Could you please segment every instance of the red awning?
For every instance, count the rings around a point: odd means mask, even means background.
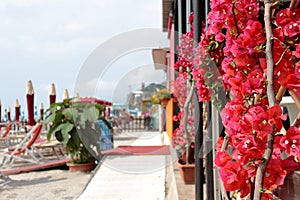
[[[103,106],[111,106],[112,104],[112,102],[107,101],[92,97],[80,97],[79,100],[79,102],[93,103],[92,102],[98,103]],[[73,99],[72,101],[74,101]]]

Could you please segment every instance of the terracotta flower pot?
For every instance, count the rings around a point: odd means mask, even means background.
[[[78,172],[76,171],[84,172],[88,172],[94,169],[96,165],[95,163],[87,163],[77,164],[71,163],[67,163],[67,166],[69,166],[69,171],[72,172]]]
[[[160,104],[162,107],[166,107],[168,103],[169,99],[170,98],[164,98],[160,100]]]
[[[177,163],[178,167],[182,178],[185,184],[195,184],[195,165],[193,164],[185,164],[183,165],[178,162]]]

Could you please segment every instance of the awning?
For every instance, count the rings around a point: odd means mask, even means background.
[[[167,32],[169,27],[169,22],[170,10],[172,10],[172,6],[173,0],[163,0],[162,3],[162,17],[163,27],[162,27],[164,32]]]
[[[107,101],[100,99],[92,97],[80,97],[79,100],[76,100],[80,102],[90,103],[94,102],[99,104],[103,106],[112,106],[112,102]],[[72,102],[75,100],[70,101]]]
[[[159,49],[152,49],[152,55],[154,63],[155,69],[158,70],[162,70],[166,71],[167,67],[167,53],[169,53],[169,48],[163,48]]]

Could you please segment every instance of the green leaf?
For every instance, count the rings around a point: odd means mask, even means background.
[[[56,116],[55,113],[50,114],[52,115],[47,116],[46,120],[45,118],[45,123],[48,124],[49,124],[49,123],[54,121]]]
[[[63,141],[63,137],[62,136],[61,131],[57,131],[56,133],[55,131],[55,136],[58,141],[62,142]]]
[[[64,115],[68,120],[69,121],[74,121],[74,117],[73,112],[74,109],[70,108],[66,108],[62,110],[62,115]]]
[[[73,128],[75,129],[75,128],[74,124],[72,124],[68,122],[64,124],[62,124],[61,131],[63,139],[63,144],[67,145],[66,144],[68,143],[69,139],[69,135]]]
[[[100,117],[103,111],[103,107],[99,104],[95,104],[95,108],[99,111],[98,118]]]
[[[92,107],[91,107],[88,109],[90,114],[89,117],[89,121],[94,122],[98,119],[99,113],[99,112],[94,106]]]
[[[80,145],[81,144],[81,140],[80,139],[79,134],[78,134],[76,129],[74,129],[70,132],[71,138],[70,139],[78,149]]]
[[[112,129],[112,127],[110,123],[106,120],[107,119],[101,116],[99,119],[100,120],[104,122],[109,129]]]
[[[52,130],[52,134],[55,134],[56,137],[56,132],[61,132],[61,129],[63,124],[61,124],[57,126]],[[50,139],[49,137],[48,139]],[[57,139],[58,139],[58,138],[57,137]],[[61,140],[60,139],[60,141],[61,141]]]

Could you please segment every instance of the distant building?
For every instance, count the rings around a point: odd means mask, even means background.
[[[151,111],[150,110],[152,105],[151,100],[153,94],[159,89],[166,88],[165,83],[160,84],[152,83],[146,86],[142,83],[142,86],[140,90],[134,91],[129,94],[127,99],[128,109],[131,110],[140,110],[142,113]]]

